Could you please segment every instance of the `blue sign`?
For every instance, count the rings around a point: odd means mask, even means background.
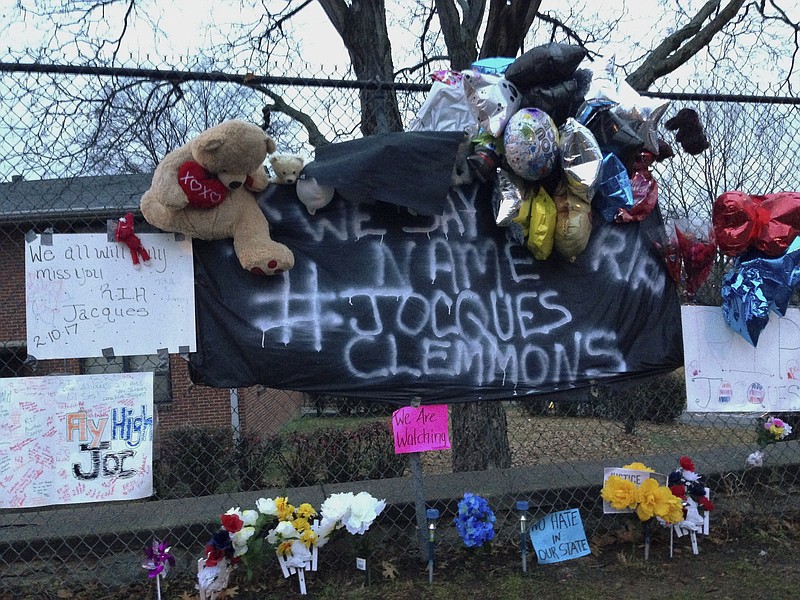
[[[530,529],[530,537],[540,564],[550,564],[581,557],[591,553],[585,533],[581,517],[578,509],[571,509],[550,514],[532,525]]]

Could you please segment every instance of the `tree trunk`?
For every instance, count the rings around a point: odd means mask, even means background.
[[[541,4],[541,0],[507,2],[507,0],[490,0],[489,14],[480,54],[480,58],[503,57],[516,57],[518,52],[523,46],[524,38],[531,26]]]
[[[461,16],[454,0],[435,0],[435,5],[450,61],[450,68],[459,71],[469,69],[471,65],[477,58],[477,39],[485,10],[486,0],[461,0],[458,4],[463,13]]]
[[[468,402],[458,403],[451,406],[452,443],[452,459],[454,472],[507,468],[511,466],[511,456],[507,433],[507,422],[505,408],[501,402]]]
[[[359,80],[388,83],[394,81],[394,70],[386,18],[385,5],[384,0],[353,0],[349,6],[342,0],[320,0],[320,4],[339,34],[349,54],[355,75]],[[382,89],[377,86],[371,89],[362,89],[359,94],[361,113],[361,131],[364,136],[379,133],[403,131],[403,127],[394,90]]]

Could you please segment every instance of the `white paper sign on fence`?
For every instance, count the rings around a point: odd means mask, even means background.
[[[156,354],[158,350],[165,349],[172,353],[196,351],[192,249],[190,239],[176,241],[173,234],[142,234],[138,236],[151,255],[150,263],[135,269],[126,245],[107,240],[107,234],[55,234],[51,236],[30,236],[25,248],[27,341],[28,354],[38,359],[100,357],[109,355],[122,356]]]
[[[124,373],[118,374],[14,378],[0,378],[0,508],[21,508],[60,504],[136,499],[152,496],[153,373]]]
[[[739,412],[794,411],[800,410],[800,310],[791,307],[784,318],[773,313],[755,348],[726,324],[720,307],[682,306],[682,318],[687,404],[688,412]]]

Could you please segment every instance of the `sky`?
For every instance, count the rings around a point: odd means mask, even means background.
[[[227,23],[239,23],[248,19],[258,8],[227,7],[225,11],[218,10],[218,0],[178,0],[162,5],[163,14],[159,19],[159,25],[165,34],[163,38],[156,39],[147,27],[138,27],[123,43],[125,54],[152,53],[164,56],[190,56],[197,53],[198,49],[209,46],[215,36],[207,25],[223,26]],[[338,36],[318,3],[313,2],[293,19],[296,35],[302,39],[304,57],[310,65],[329,67],[348,62],[347,54]],[[653,24],[654,16],[661,13],[658,0],[570,0],[544,1],[541,9],[546,11],[573,7],[589,20],[603,20],[618,15],[623,4],[629,4],[624,28],[631,31],[648,30]],[[24,7],[37,4],[34,0],[0,0],[0,22],[5,21],[8,27],[3,43],[13,49],[21,49],[46,35],[51,25],[46,19],[39,28],[33,21],[8,23],[9,17],[14,14],[13,7],[20,1]],[[106,9],[106,23],[113,24],[122,23],[123,5]],[[396,27],[392,33],[395,50],[406,45],[401,30]],[[609,52],[626,51],[630,37],[621,35],[619,44],[608,48]]]
[[[179,68],[193,65],[201,50],[220,40],[210,25],[222,27],[254,20],[260,7],[260,2],[227,3],[226,10],[219,10],[219,0],[175,0],[169,3],[160,3],[156,0],[136,0],[141,5],[159,6],[158,24],[163,33],[157,36],[150,24],[141,21],[133,26],[124,39],[120,59],[125,66],[150,66]],[[590,24],[608,23],[623,13],[621,7],[625,6],[624,18],[616,31],[616,43],[591,48],[607,56],[627,57],[643,53],[645,49],[636,45],[656,42],[651,37],[660,28],[664,36],[676,22],[664,18],[664,4],[698,7],[705,0],[566,0],[543,0],[541,11],[571,10]],[[350,63],[342,42],[317,2],[313,2],[292,20],[292,26],[303,45],[303,57],[309,66],[304,74],[314,76],[327,73],[337,79],[343,72],[333,73],[333,67],[345,67]],[[33,7],[46,2],[56,6],[68,4],[60,0],[0,0],[0,31],[3,47],[20,53],[29,47],[37,47],[53,30],[53,19],[36,19],[30,16],[20,21],[16,6]],[[396,26],[391,26],[396,69],[405,66],[418,57],[403,56],[403,48],[413,47],[415,40]],[[702,89],[691,82],[694,77],[700,79],[706,75],[687,72],[674,87],[672,82],[657,82],[653,90]],[[123,17],[123,5],[107,7],[104,22],[117,33]],[[768,81],[773,82],[779,79],[766,61],[751,58],[753,66]],[[58,58],[51,58],[48,62],[63,63],[78,58],[78,51],[73,44],[66,48]],[[298,68],[289,66],[282,72],[280,63],[274,72],[260,74],[298,74]],[[409,0],[386,0],[388,5],[406,7]],[[800,3],[780,0],[800,14]],[[718,88],[716,91],[754,93],[750,90]],[[269,6],[282,6],[285,0],[265,0]],[[400,21],[405,14],[399,11],[391,23]],[[138,60],[148,55],[150,60]]]
[[[255,20],[262,3],[228,3],[225,10],[219,10],[219,0],[175,0],[169,3],[159,3],[155,0],[140,0],[140,5],[159,6],[158,24],[164,35],[156,35],[147,23],[136,25],[125,35],[121,57],[128,67],[140,57],[151,56],[150,64],[193,64],[201,49],[209,47],[221,38],[208,26],[212,24],[218,27]],[[608,23],[623,14],[613,42],[602,46],[594,45],[590,49],[607,57],[613,55],[618,57],[618,64],[624,64],[629,57],[642,56],[653,43],[652,36],[665,36],[675,24],[675,19],[665,17],[665,6],[686,6],[695,9],[704,4],[704,0],[576,0],[544,0],[540,10],[561,15],[570,10],[588,23]],[[349,59],[340,39],[317,2],[313,2],[292,19],[291,24],[302,44],[302,53],[307,65],[306,74],[323,72],[348,66]],[[22,51],[27,46],[35,45],[52,31],[52,19],[17,21],[15,6],[33,7],[45,3],[61,5],[61,0],[0,0],[0,31],[3,35],[3,45],[14,51]],[[416,63],[417,57],[403,50],[415,46],[415,38],[390,22],[396,69]],[[752,55],[746,60],[737,56],[731,62],[746,63],[748,59],[755,67],[755,76],[775,80],[780,79],[771,63]],[[104,21],[118,31],[125,5],[107,7]],[[395,22],[402,21],[407,11],[408,0],[387,0],[387,7],[395,6]],[[799,14],[791,15],[800,20],[800,6],[790,0],[782,0],[783,4]],[[285,0],[265,0],[268,6],[283,7]],[[684,69],[680,77],[689,80],[693,74]],[[285,72],[298,73],[297,65]],[[74,46],[64,52],[75,51]]]
[[[209,25],[223,27],[227,24],[236,24],[256,18],[258,7],[227,6],[225,11],[219,11],[219,0],[176,0],[159,7],[158,24],[164,35],[156,37],[148,26],[136,27],[123,41],[123,52],[135,54],[151,52],[163,56],[190,56],[200,49],[211,45],[215,36]],[[346,56],[338,36],[319,5],[315,1],[302,11],[296,20],[310,62],[322,65],[330,65]],[[8,22],[15,13],[15,7],[18,2],[27,7],[36,5],[35,0],[0,0],[0,23],[5,22],[6,30],[3,34],[3,45],[15,50],[20,50],[42,39],[51,30],[46,20],[38,24],[31,18],[24,21]],[[105,21],[109,24],[115,26],[123,21],[125,7],[120,4],[106,8]]]

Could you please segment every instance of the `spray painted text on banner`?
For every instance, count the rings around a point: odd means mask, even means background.
[[[260,202],[270,224],[273,237],[291,248],[295,256],[295,267],[281,275],[257,278],[239,266],[230,240],[194,241],[197,309],[198,352],[190,356],[193,381],[217,387],[244,387],[252,385],[407,403],[418,396],[424,404],[496,399],[580,387],[615,377],[641,376],[674,369],[682,363],[678,296],[650,239],[663,225],[657,213],[641,223],[610,224],[596,218],[588,247],[574,262],[555,256],[539,261],[495,223],[487,188],[451,188],[442,215],[418,215],[388,203],[348,201],[337,196],[329,205],[310,216],[289,186],[270,186]]]

